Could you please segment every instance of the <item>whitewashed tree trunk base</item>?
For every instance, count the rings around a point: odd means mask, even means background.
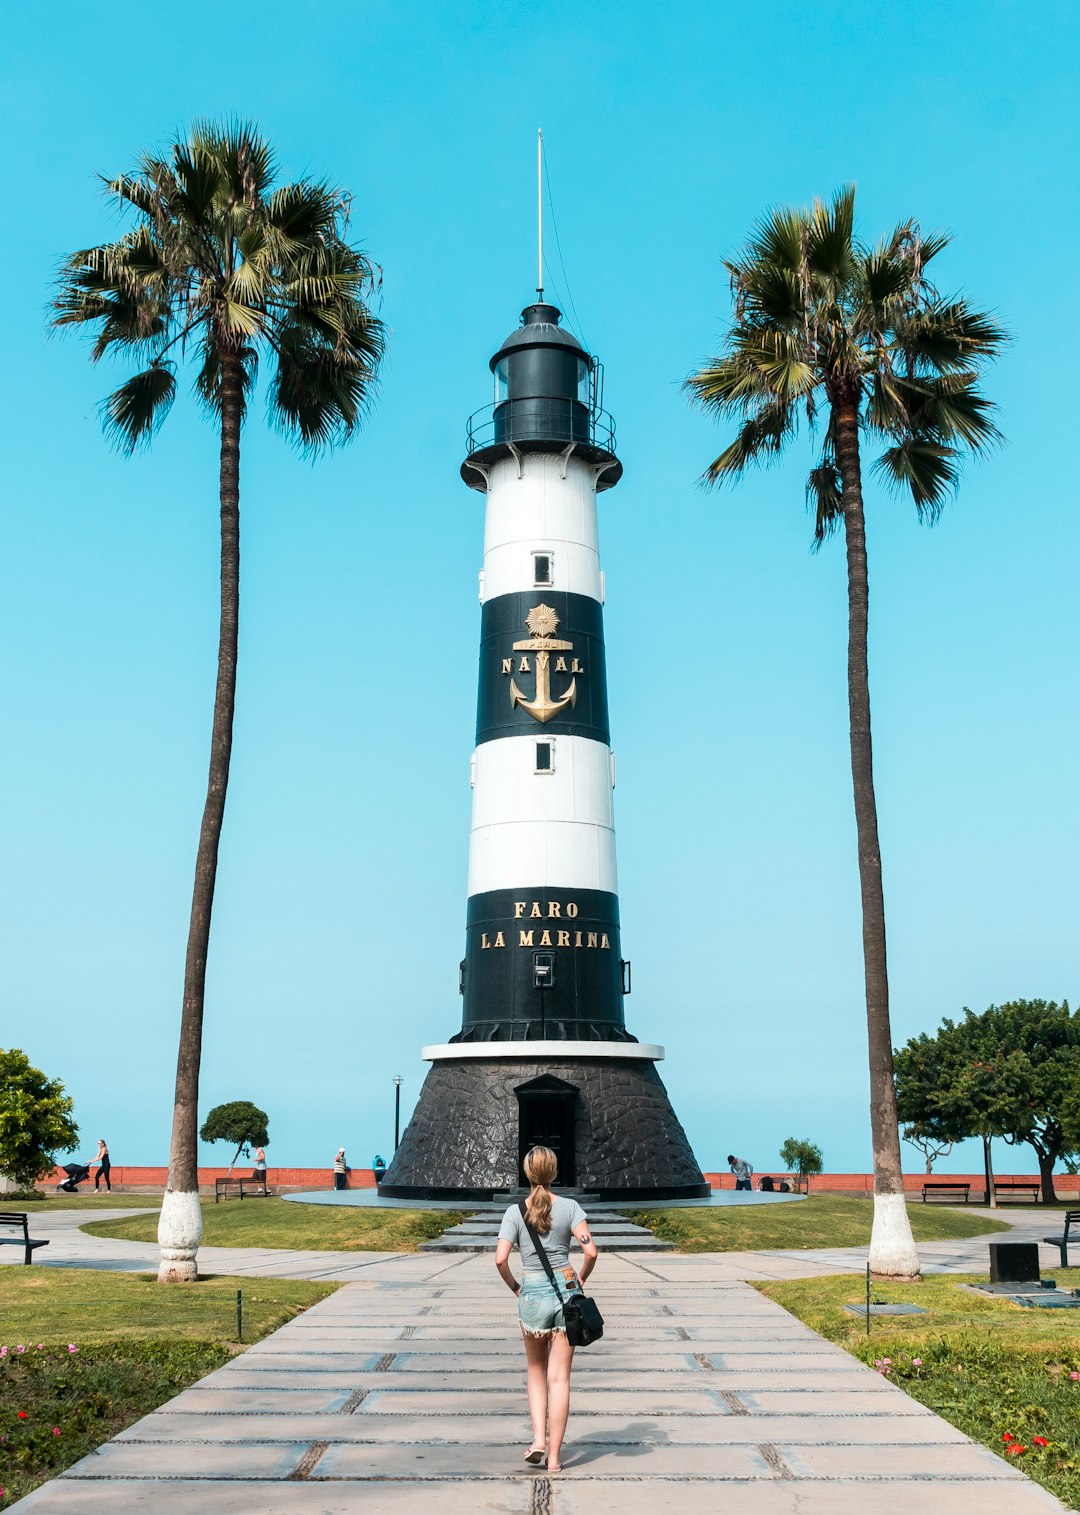
[[[177,1192],[166,1190],[160,1214],[158,1236],[161,1253],[158,1282],[192,1282],[198,1279],[197,1252],[202,1232],[202,1218],[198,1192]]]
[[[872,1276],[883,1279],[918,1279],[921,1275],[920,1263],[911,1228],[905,1195],[901,1194],[875,1194],[872,1232],[868,1259]]]

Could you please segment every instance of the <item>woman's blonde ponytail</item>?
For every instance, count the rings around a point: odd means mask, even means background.
[[[524,1159],[523,1168],[532,1188],[526,1207],[526,1217],[530,1225],[541,1235],[549,1234],[551,1227],[551,1213],[554,1196],[549,1189],[557,1174],[557,1160],[553,1150],[543,1146],[536,1146],[531,1149]]]

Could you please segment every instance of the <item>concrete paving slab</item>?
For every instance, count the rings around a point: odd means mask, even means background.
[[[738,1398],[751,1414],[807,1414],[830,1416],[919,1416],[936,1420],[935,1413],[898,1389],[892,1394],[877,1394],[860,1384],[858,1388],[840,1390],[815,1387],[742,1390]],[[722,1387],[729,1388],[725,1380]]]
[[[636,1416],[685,1414],[706,1415],[732,1413],[718,1391],[701,1388],[696,1391],[671,1389],[666,1386],[641,1384],[628,1398],[623,1389],[596,1389],[576,1385],[575,1412],[592,1415],[624,1413],[629,1402]],[[367,1416],[389,1414],[502,1416],[508,1412],[508,1396],[504,1388],[501,1392],[470,1391],[456,1388],[439,1391],[412,1392],[398,1387],[380,1388],[368,1393],[356,1413]],[[277,1408],[276,1401],[270,1401],[265,1408]]]
[[[64,1477],[81,1481],[92,1479],[144,1478],[156,1481],[175,1479],[212,1478],[283,1479],[295,1472],[309,1444],[306,1440],[295,1440],[290,1443],[274,1443],[253,1440],[231,1445],[200,1446],[196,1457],[187,1446],[172,1446],[113,1440],[70,1468]]]
[[[246,1388],[194,1387],[180,1394],[169,1403],[169,1413],[176,1415],[191,1413],[225,1413],[231,1415],[275,1413],[302,1416],[315,1413],[342,1414],[354,1390],[346,1382],[333,1389],[308,1385],[297,1387],[295,1383],[286,1388]]]
[[[313,1484],[309,1481],[271,1483],[201,1480],[160,1483],[153,1481],[89,1481],[62,1479],[44,1486],[14,1507],[25,1515],[143,1515],[251,1515],[384,1515],[411,1515],[431,1509],[432,1484],[409,1481]],[[533,1494],[529,1480],[488,1482],[467,1480],[443,1484],[438,1491],[439,1515],[533,1515]]]
[[[467,1447],[452,1445],[438,1447],[332,1446],[320,1460],[312,1475],[312,1481],[327,1479],[413,1476],[427,1479],[526,1476],[543,1478],[545,1470],[525,1469],[522,1444]],[[642,1456],[647,1456],[649,1477],[683,1477],[699,1473],[712,1478],[774,1478],[774,1470],[755,1447],[653,1448],[644,1454],[625,1445],[611,1444],[567,1451],[567,1467],[590,1477],[637,1477]]]
[[[1060,1503],[1032,1484],[1022,1490],[1012,1483],[929,1484],[919,1480],[882,1481],[873,1485],[861,1480],[814,1483],[790,1480],[747,1483],[728,1482],[721,1484],[696,1480],[586,1481],[569,1472],[554,1479],[554,1515],[719,1515],[858,1515],[869,1515],[874,1509],[885,1509],[900,1515],[1026,1515],[1062,1514]]]
[[[816,1447],[779,1441],[775,1447],[796,1478],[841,1478],[866,1475],[868,1460],[876,1478],[945,1477],[956,1479],[1016,1479],[1018,1471],[986,1448],[965,1444],[946,1446],[898,1446],[892,1442],[869,1447],[834,1445]]]

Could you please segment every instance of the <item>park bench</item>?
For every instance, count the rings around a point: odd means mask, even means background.
[[[264,1183],[251,1178],[235,1177],[215,1178],[215,1203],[231,1194],[238,1195],[241,1200],[247,1197],[268,1197],[271,1192]]]
[[[929,1196],[955,1198],[962,1195],[964,1203],[968,1205],[971,1185],[965,1182],[955,1182],[943,1180],[925,1182],[922,1186],[922,1193],[923,1203],[927,1202]]]
[[[1061,1262],[1061,1268],[1069,1267],[1067,1251],[1070,1240],[1070,1227],[1074,1227],[1080,1233],[1080,1210],[1065,1211],[1065,1229],[1063,1234],[1059,1236],[1048,1236],[1041,1238],[1045,1244],[1058,1246],[1060,1250]],[[1078,1238],[1074,1233],[1073,1244],[1077,1243]]]
[[[1032,1202],[1038,1203],[1041,1192],[1041,1184],[1037,1182],[1031,1183],[1015,1180],[995,1180],[993,1185],[995,1198],[999,1198],[1018,1193],[1029,1193],[1032,1197]]]
[[[24,1264],[30,1265],[32,1261],[32,1253],[34,1249],[48,1245],[48,1239],[30,1239],[28,1228],[28,1215],[24,1212],[0,1212],[0,1227],[6,1227],[21,1231],[21,1236],[0,1236],[0,1243],[24,1246]]]

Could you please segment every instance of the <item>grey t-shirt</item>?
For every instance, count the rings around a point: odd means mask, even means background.
[[[542,1245],[553,1270],[567,1266],[569,1262],[569,1246],[573,1229],[588,1218],[577,1201],[563,1196],[554,1196],[551,1215],[551,1230],[546,1234],[540,1234]],[[515,1203],[505,1210],[498,1239],[510,1241],[517,1246],[523,1269],[528,1272],[544,1272],[543,1265],[533,1245],[520,1210]]]

